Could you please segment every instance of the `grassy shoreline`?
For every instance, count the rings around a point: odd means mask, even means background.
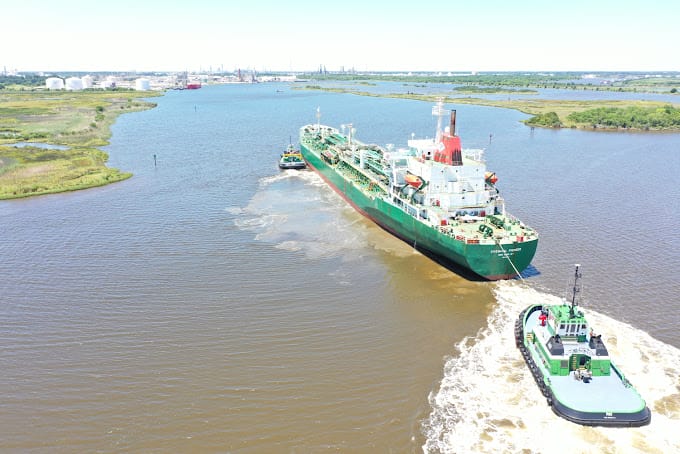
[[[493,100],[473,97],[461,97],[445,93],[430,94],[406,93],[394,93],[382,94],[363,91],[332,87],[326,88],[315,85],[308,85],[304,87],[295,87],[295,89],[317,90],[338,93],[352,94],[362,96],[407,99],[431,102],[436,102],[440,97],[446,103],[468,104],[513,109],[534,116],[522,122],[530,126],[553,128],[573,128],[599,131],[680,132],[680,124],[672,127],[660,128],[632,128],[612,127],[574,120],[571,115],[602,108],[617,109],[621,110],[630,108],[653,109],[664,110],[668,105],[675,109],[680,109],[680,105],[665,102],[630,100],[598,100],[586,101],[564,100],[528,99]],[[544,124],[540,122],[541,116],[554,112],[558,120],[558,124]]]
[[[300,75],[304,79],[319,81],[330,81],[358,83],[362,81],[373,81],[402,82],[406,85],[424,86],[429,83],[458,85],[463,86],[505,89],[553,89],[613,92],[654,93],[664,93],[677,94],[680,87],[680,73],[672,72],[651,77],[646,73],[602,73],[566,72],[546,73],[501,72],[499,73],[482,73],[478,74],[442,75],[423,74],[417,75],[346,73],[348,74],[324,74],[312,73]]]
[[[109,156],[97,147],[108,145],[111,134],[110,128],[119,115],[153,108],[157,104],[141,99],[163,95],[156,92],[86,90],[82,91],[2,90],[0,94],[0,200],[11,199],[78,190],[101,186],[129,178],[133,174],[105,166]],[[15,147],[11,145],[20,142],[37,142],[41,144],[62,146],[67,149],[49,149],[38,146]]]

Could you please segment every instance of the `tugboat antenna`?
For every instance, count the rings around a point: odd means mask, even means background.
[[[574,318],[575,314],[574,311],[576,304],[576,296],[581,290],[578,284],[578,280],[581,276],[580,271],[579,273],[580,264],[576,264],[575,267],[574,281],[572,291],[572,298],[570,312],[570,317]]]

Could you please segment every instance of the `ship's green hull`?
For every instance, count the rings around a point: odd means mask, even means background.
[[[328,184],[356,209],[383,228],[416,248],[432,254],[489,280],[508,279],[514,277],[528,266],[535,253],[538,239],[507,244],[502,247],[496,244],[470,244],[443,233],[416,219],[383,199],[364,190],[338,172],[316,153],[301,142],[301,152],[307,163],[321,175]]]

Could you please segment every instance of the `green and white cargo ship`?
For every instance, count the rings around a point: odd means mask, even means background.
[[[580,292],[580,280],[579,264],[576,268],[572,283],[571,304],[549,305],[534,304],[522,311],[515,325],[515,339],[532,375],[553,411],[558,415],[572,422],[589,426],[632,427],[642,426],[651,423],[651,413],[644,400],[622,373],[612,362],[601,335],[597,335],[587,321],[582,311],[577,308],[577,296]]]
[[[448,114],[440,100],[431,110],[438,119],[435,139],[410,139],[407,148],[397,149],[389,145],[385,148],[360,142],[353,137],[353,125],[349,125],[347,135],[337,129],[319,124],[320,113],[317,109],[317,123],[303,126],[300,131],[300,151],[310,167],[317,171],[328,184],[356,209],[386,230],[417,248],[489,280],[508,279],[519,275],[530,263],[535,253],[538,241],[537,232],[506,212],[504,201],[495,185],[498,180],[494,172],[487,172],[482,150],[462,150],[460,138],[455,133],[456,110],[451,111],[449,127],[442,131],[442,118]]]

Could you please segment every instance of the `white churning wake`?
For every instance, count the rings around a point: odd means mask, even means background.
[[[473,338],[467,338],[458,345],[459,355],[446,360],[441,387],[429,396],[431,412],[422,427],[426,440],[423,452],[462,453],[474,452],[493,453],[517,452],[536,453],[660,453],[680,452],[680,350],[656,340],[644,332],[584,307],[590,323],[602,334],[613,360],[641,394],[652,412],[652,424],[638,428],[597,428],[580,426],[562,419],[553,413],[535,383],[514,343],[514,322],[523,308],[536,303],[559,304],[560,298],[534,290],[520,283],[504,281],[496,285],[497,306],[488,319],[488,325]]]
[[[311,171],[286,170],[275,175],[261,179],[259,189],[244,208],[232,207],[226,210],[236,216],[235,225],[241,229],[254,232],[256,240],[271,243],[278,249],[304,252],[311,259],[339,256],[349,259],[360,257],[363,249],[367,246],[366,229],[357,224],[362,218],[326,185],[320,177]]]

